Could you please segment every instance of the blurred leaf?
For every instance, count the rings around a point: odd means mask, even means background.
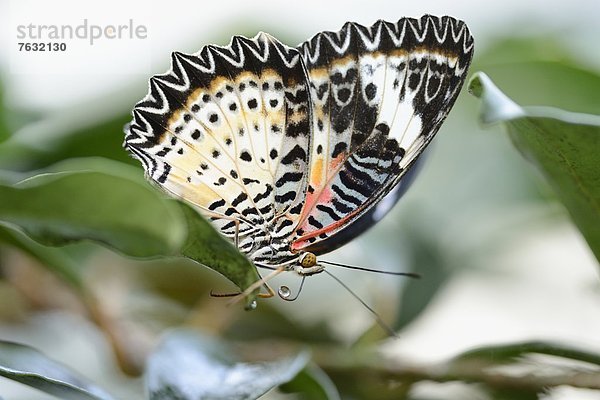
[[[151,292],[171,301],[175,302],[187,310],[197,306],[199,302],[207,299],[209,291],[223,284],[222,276],[214,273],[203,267],[198,269],[198,263],[183,257],[164,258],[131,264],[130,271],[135,272],[135,281]]]
[[[0,219],[18,226],[29,236],[42,244],[54,246],[87,239],[103,243],[127,255],[138,257],[181,255],[196,261],[222,274],[243,290],[260,279],[255,266],[195,211],[185,204],[167,198],[144,182],[141,171],[127,165],[99,158],[65,160],[52,166],[47,173],[39,174],[13,185],[0,184]],[[248,306],[255,299],[253,294],[246,297]],[[50,260],[51,266],[58,267],[55,260]]]
[[[581,66],[581,61],[572,55],[572,51],[559,42],[559,39],[546,36],[539,37],[519,38],[512,37],[504,38],[492,43],[486,48],[480,50],[475,60],[474,70],[484,70],[502,90],[519,104],[546,105],[572,111],[591,113],[597,113],[600,108],[600,75]]]
[[[38,121],[27,125],[18,131],[8,140],[0,144],[0,168],[13,171],[23,171],[40,169],[65,159],[77,157],[101,156],[136,165],[121,148],[117,146],[118,137],[114,130],[124,119],[124,118],[113,124],[104,125],[82,129],[79,135],[72,135],[55,137],[52,133],[53,129],[47,120]],[[33,134],[23,134],[29,131]]]
[[[181,252],[184,256],[203,264],[220,273],[229,279],[241,289],[244,290],[254,283],[260,280],[256,267],[229,242],[218,233],[215,230],[205,219],[199,216],[199,214],[184,203],[180,203],[182,212],[187,222],[188,230],[187,240],[183,246]],[[246,297],[246,303],[249,308],[254,301],[255,296],[259,289],[256,289],[253,294]]]
[[[59,161],[72,158],[98,156],[131,164],[138,165],[121,146],[124,138],[123,128],[125,124],[131,120],[129,105],[123,106],[129,103],[126,96],[114,94],[110,100],[104,99],[96,99],[90,104],[83,104],[77,107],[54,113],[40,120],[27,124],[18,130],[7,140],[0,144],[0,169],[24,171],[44,168]]]
[[[519,151],[541,171],[560,198],[596,256],[600,261],[600,167],[600,117],[591,115],[570,113],[565,111],[542,107],[533,107],[523,108],[513,102],[500,91],[484,73],[478,73],[470,80],[469,87],[471,92],[482,100],[481,120],[485,123],[504,122],[512,141]]]
[[[175,399],[182,400],[208,398],[213,400],[224,399],[228,400],[255,399],[277,386],[289,381],[303,369],[310,358],[305,351],[294,356],[274,361],[258,363],[243,363],[234,361],[224,343],[196,332],[179,330],[168,334],[155,352],[149,358],[146,376],[146,385],[150,400]]]
[[[0,222],[0,241],[13,246],[24,252],[40,262],[49,269],[76,288],[81,289],[82,285],[81,277],[78,271],[79,269],[72,259],[61,249],[46,247],[34,241],[10,225]]]
[[[483,346],[469,350],[451,359],[447,366],[450,375],[461,375],[460,371],[468,372],[464,375],[472,375],[470,371],[497,371],[485,380],[486,384],[485,388],[491,398],[501,400],[515,399],[530,400],[536,399],[550,387],[555,387],[563,385],[596,388],[598,384],[598,372],[578,366],[574,366],[573,361],[592,364],[596,366],[600,366],[600,354],[558,343],[533,341],[487,346]],[[547,365],[536,359],[530,363],[530,372],[524,375],[519,375],[523,380],[522,384],[508,383],[516,376],[512,374],[504,375],[498,367],[505,365],[517,368],[528,365],[525,357],[534,354],[553,356],[567,360],[560,372],[552,372],[557,370],[556,365]]]
[[[324,371],[313,363],[305,368],[293,379],[289,382],[284,384],[279,388],[286,393],[294,393],[296,398],[300,400],[340,400],[340,395],[335,385]]]
[[[160,196],[140,178],[136,180],[114,170],[116,168],[130,168],[123,165],[119,167],[113,163],[113,168],[108,168],[105,172],[84,170],[41,174],[21,182],[15,186],[0,185],[0,219],[17,225],[38,242],[49,245],[62,245],[76,240],[89,239],[104,243],[126,254],[141,257],[174,254],[180,247],[185,238],[185,227],[179,209]]]
[[[429,305],[445,282],[449,279],[450,275],[447,267],[447,252],[440,248],[440,244],[435,241],[435,235],[423,232],[416,226],[410,229],[411,234],[405,236],[410,254],[409,264],[412,271],[418,271],[422,275],[421,279],[408,279],[405,285],[400,298],[400,305],[397,312],[397,316],[393,328],[398,331],[404,329],[420,315]]]
[[[478,53],[477,62],[481,64],[492,65],[497,65],[529,62],[536,61],[553,61],[561,63],[565,65],[573,65],[573,61],[568,53],[563,43],[559,43],[556,38],[545,35],[522,37],[512,35],[502,37],[498,35],[490,41],[487,47],[480,49]]]
[[[495,389],[488,388],[487,392],[493,400],[538,400],[542,394],[538,391],[526,389],[508,388],[498,389],[500,388],[493,388]]]
[[[227,329],[224,334],[227,339],[238,341],[244,341],[263,340],[283,338],[304,343],[322,344],[326,345],[336,343],[336,339],[329,328],[326,321],[321,320],[315,323],[309,323],[299,324],[290,319],[286,312],[273,305],[273,302],[266,301],[252,314],[246,313],[239,315]]]
[[[10,136],[10,132],[7,121],[7,110],[4,104],[4,91],[2,85],[0,85],[0,144]]]
[[[518,358],[528,354],[541,354],[548,355],[594,364],[600,366],[600,354],[595,353],[565,345],[555,343],[532,341],[534,342],[525,342],[491,346],[483,346],[465,352],[455,357],[455,360],[482,359],[489,359],[496,363],[501,362],[511,362]]]
[[[11,108],[8,107],[5,101],[4,89],[2,84],[0,82],[0,144],[11,137],[12,133],[27,124],[39,119],[40,117],[39,113],[32,110],[27,110]]]
[[[36,350],[27,346],[0,340],[0,376],[22,383],[63,399],[82,400],[109,400],[114,398],[102,389],[63,365],[48,358]]]
[[[175,200],[167,199],[166,204],[177,213],[179,218],[183,218],[181,223],[185,222],[186,239],[180,243],[175,254],[184,256],[206,266],[223,275],[243,290],[260,279],[256,267],[196,211],[184,203]],[[141,182],[142,171],[123,164],[99,158],[86,158],[66,160],[53,165],[49,170],[58,172],[80,170],[86,170],[103,171],[138,182],[142,185],[147,186],[146,182]],[[255,299],[255,295],[250,295],[245,299],[248,305]],[[164,199],[158,189],[152,191],[157,198]],[[159,253],[158,255],[168,256],[173,253]],[[156,221],[162,223],[158,217]]]

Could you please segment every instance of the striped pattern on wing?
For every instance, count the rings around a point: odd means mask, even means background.
[[[192,204],[228,238],[239,238],[239,248],[255,260],[272,258],[279,249],[267,245],[273,235],[288,236],[297,224],[307,184],[310,108],[306,78],[299,51],[282,44],[271,36],[262,33],[251,39],[235,36],[227,47],[207,46],[193,55],[173,53],[171,70],[167,74],[151,77],[149,94],[137,104],[133,112],[134,119],[126,130],[125,147],[142,162],[148,177],[168,192]]]
[[[329,251],[345,243],[335,239],[335,246],[331,245],[337,234],[362,216],[395,187],[438,130],[457,97],[466,75],[473,51],[473,40],[465,24],[450,17],[424,16],[420,19],[402,18],[396,23],[379,21],[369,28],[349,22],[338,32],[323,32],[299,46],[308,70],[313,108],[312,126],[314,139],[311,151],[310,178],[306,202],[292,244],[292,251],[307,250],[317,254]],[[352,235],[346,235],[345,241],[350,240]]]

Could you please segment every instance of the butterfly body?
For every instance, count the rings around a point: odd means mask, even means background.
[[[304,276],[323,271],[315,257],[344,244],[379,220],[405,191],[414,163],[438,130],[457,97],[472,57],[473,41],[465,24],[450,17],[423,16],[419,19],[403,18],[395,23],[379,21],[369,28],[349,22],[338,32],[322,32],[296,48],[286,46],[268,34],[261,33],[252,39],[236,36],[226,47],[208,46],[193,55],[173,53],[171,71],[151,78],[149,94],[134,107],[133,120],[126,128],[125,148],[142,163],[148,178],[173,195],[191,204],[258,266],[294,270]]]

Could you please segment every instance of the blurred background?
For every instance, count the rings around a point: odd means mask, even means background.
[[[467,21],[477,45],[471,72],[482,70],[518,104],[555,106],[572,111],[600,114],[600,53],[598,49],[600,4],[597,0],[480,2],[476,1],[280,1],[105,1],[101,2],[2,0],[0,6],[0,93],[2,102],[0,164],[4,176],[28,176],[65,159],[99,156],[142,168],[121,149],[122,127],[130,118],[131,107],[146,94],[148,77],[169,69],[171,51],[195,52],[207,44],[226,45],[233,34],[253,35],[264,30],[289,45],[296,45],[322,30],[337,30],[348,20],[368,25],[379,19],[394,21],[403,16],[448,15]],[[355,241],[323,258],[377,269],[419,272],[423,279],[411,280],[330,268],[400,332],[400,339],[387,341],[383,350],[411,364],[434,364],[475,346],[529,340],[548,340],[568,343],[593,351],[600,351],[600,290],[597,261],[547,184],[518,153],[501,127],[483,128],[478,122],[478,101],[464,90],[428,152],[422,171],[407,194],[383,221]],[[77,261],[86,282],[118,326],[108,333],[90,321],[75,294],[43,265],[12,246],[0,243],[0,339],[27,343],[112,389],[122,399],[140,399],[140,380],[121,373],[124,359],[136,366],[166,328],[183,324],[198,326],[231,339],[285,338],[310,343],[342,343],[349,346],[377,334],[373,317],[338,284],[323,274],[308,279],[300,299],[290,304],[276,298],[260,302],[257,310],[247,313],[207,296],[208,290],[231,291],[232,285],[213,271],[183,260],[132,260],[93,243],[74,244],[59,249]],[[146,39],[99,40],[92,45],[82,39],[66,40],[66,52],[18,52],[17,25],[81,24],[84,18],[96,25],[136,23],[147,27]],[[465,385],[423,383],[414,387],[411,399],[488,399],[476,388]],[[48,399],[53,398],[0,377],[0,394],[8,399]],[[548,393],[547,399],[597,399],[599,393],[567,388]],[[299,280],[290,273],[273,283],[298,288]],[[294,398],[272,392],[270,398]]]

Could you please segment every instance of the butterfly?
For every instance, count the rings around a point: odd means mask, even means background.
[[[303,277],[318,273],[326,268],[316,257],[345,244],[380,220],[407,188],[414,163],[436,134],[455,101],[464,82],[473,52],[473,39],[465,23],[451,17],[425,15],[419,19],[403,18],[394,23],[381,20],[369,27],[348,22],[337,32],[322,32],[296,47],[289,47],[266,33],[260,33],[251,39],[236,35],[225,47],[210,45],[193,54],[173,53],[170,72],[150,78],[149,92],[133,109],[133,121],[126,126],[124,147],[142,163],[148,178],[170,194],[192,205],[257,266],[279,271],[295,271]]]

